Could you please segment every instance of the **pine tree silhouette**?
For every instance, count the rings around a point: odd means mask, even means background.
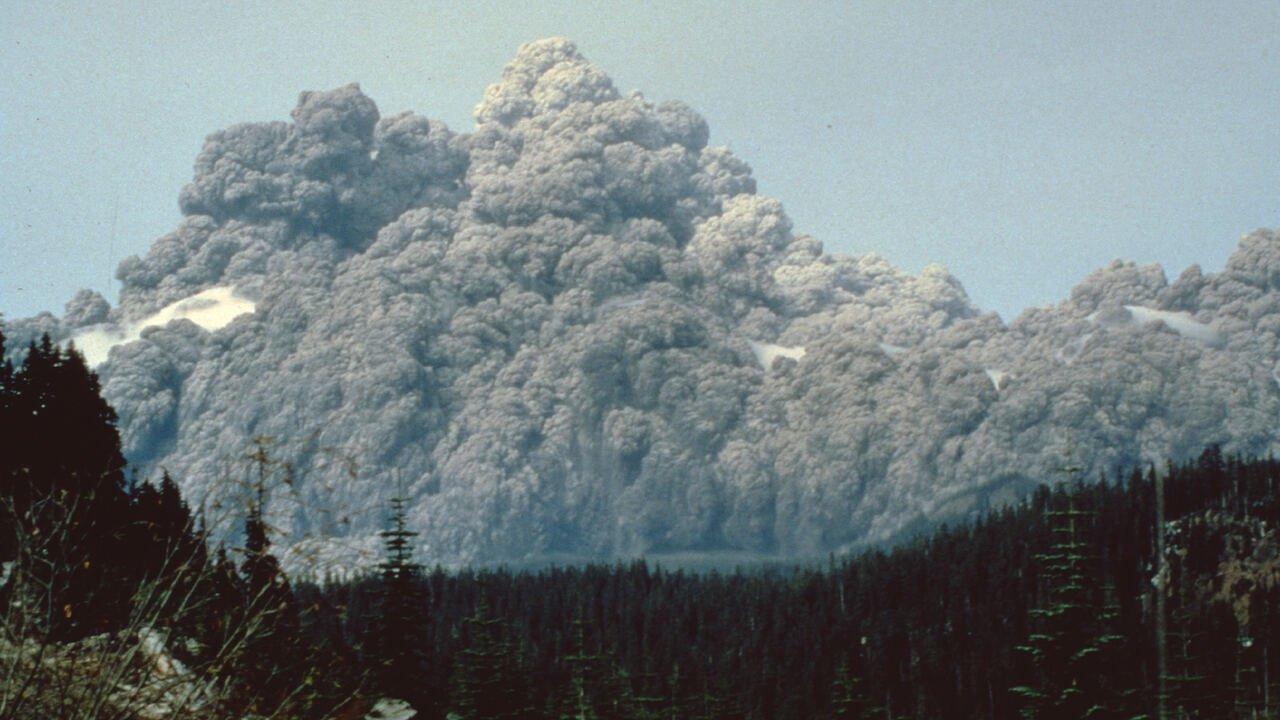
[[[270,438],[257,437],[248,458],[254,470],[250,498],[244,524],[244,558],[241,565],[247,608],[253,625],[246,640],[240,676],[248,689],[249,710],[271,714],[278,711],[297,689],[305,650],[299,632],[299,613],[288,581],[277,559],[271,552],[270,530],[265,518],[270,473],[275,464],[269,453]]]
[[[1104,610],[1098,565],[1083,531],[1094,514],[1077,506],[1076,492],[1065,493],[1060,490],[1055,498],[1059,507],[1045,511],[1052,537],[1049,551],[1036,556],[1046,584],[1045,602],[1030,612],[1036,626],[1025,644],[1017,648],[1029,656],[1037,681],[1035,685],[1013,687],[1010,691],[1023,699],[1022,716],[1031,720],[1075,720],[1122,717],[1115,698],[1100,682],[1099,664],[1105,665],[1123,638],[1112,631],[1113,616]]]
[[[16,556],[17,548],[14,523],[19,515],[15,497],[18,480],[16,474],[16,459],[14,451],[14,428],[16,424],[16,416],[14,410],[14,399],[13,366],[6,353],[6,338],[0,326],[0,502],[0,562],[12,561]]]
[[[600,720],[601,716],[596,709],[596,684],[602,658],[600,654],[588,652],[586,648],[586,624],[583,618],[584,611],[580,608],[572,626],[573,644],[572,651],[563,658],[570,671],[569,686],[565,695],[564,706],[558,714],[560,720]]]
[[[884,716],[884,711],[869,695],[863,677],[856,672],[847,658],[839,665],[833,685],[832,716],[841,720],[873,720]]]
[[[396,497],[391,500],[392,511],[390,527],[380,533],[384,547],[384,559],[379,565],[381,577],[377,615],[373,624],[372,652],[375,670],[375,682],[379,692],[406,701],[421,711],[429,700],[424,691],[428,616],[422,580],[422,566],[413,560],[413,539],[419,534],[407,528],[406,505],[404,498]]]
[[[514,720],[529,717],[532,713],[515,646],[506,635],[505,621],[490,615],[487,603],[482,599],[473,615],[465,619],[467,638],[455,669],[452,694],[457,713],[463,720]]]
[[[22,365],[15,371],[7,362],[1,363],[5,445],[0,470],[9,557],[17,550],[18,536],[26,538],[31,570],[47,593],[42,604],[48,609],[43,624],[55,639],[74,639],[117,627],[128,614],[130,566],[121,550],[119,529],[128,522],[130,509],[115,413],[101,397],[99,381],[73,347],[63,352],[45,334],[39,343],[30,343]]]

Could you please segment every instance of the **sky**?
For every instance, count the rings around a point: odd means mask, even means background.
[[[1022,308],[1058,302],[1086,273],[1117,258],[1163,264],[1171,279],[1192,263],[1217,271],[1244,232],[1280,224],[1280,2],[1145,2],[997,3],[781,2],[771,3],[411,2],[209,3],[100,0],[94,3],[0,1],[0,315],[13,318],[61,308],[77,289],[89,286],[116,300],[115,265],[177,225],[179,192],[207,133],[241,121],[287,120],[299,92],[358,82],[386,116],[409,109],[468,132],[473,108],[521,43],[545,36],[567,36],[624,91],[638,89],[653,101],[681,99],[708,118],[712,144],[726,145],[753,167],[761,193],[781,199],[799,232],[814,235],[831,251],[880,254],[911,273],[938,261],[960,278],[974,302],[1011,320]]]

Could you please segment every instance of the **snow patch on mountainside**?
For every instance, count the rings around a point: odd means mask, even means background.
[[[112,348],[138,340],[145,329],[153,327],[162,327],[172,321],[182,319],[188,320],[207,331],[213,331],[223,328],[239,316],[255,312],[255,303],[235,294],[235,288],[228,286],[221,286],[207,289],[195,295],[170,304],[140,321],[122,326],[113,324],[102,324],[89,327],[74,335],[72,339],[90,366],[97,366],[106,361]]]
[[[991,368],[986,368],[985,371],[993,386],[998,391],[1001,389],[1003,382],[1009,373]]]
[[[1223,343],[1223,337],[1210,325],[1197,321],[1190,313],[1160,310],[1138,305],[1123,305],[1126,314],[1124,318],[1108,317],[1095,313],[1089,318],[1106,327],[1119,327],[1127,325],[1137,327],[1155,323],[1162,323],[1171,330],[1186,339],[1212,347],[1220,347]]]
[[[805,356],[807,350],[802,346],[795,346],[791,347],[774,344],[751,341],[750,346],[762,368],[767,370],[771,368],[775,360],[781,357],[798,361]]]

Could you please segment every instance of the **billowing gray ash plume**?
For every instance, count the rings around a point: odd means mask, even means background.
[[[946,519],[1014,496],[1068,461],[1089,463],[1091,472],[1196,453],[1207,443],[1257,453],[1276,451],[1280,435],[1276,345],[1280,327],[1280,238],[1268,231],[1248,235],[1220,275],[1190,269],[1170,285],[1160,268],[1117,263],[1091,275],[1057,307],[1029,310],[1009,326],[972,306],[959,283],[939,266],[909,277],[875,255],[828,255],[818,240],[795,233],[779,202],[757,195],[748,165],[722,148],[707,146],[708,127],[690,107],[622,94],[566,40],[543,40],[523,47],[475,109],[476,128],[466,135],[411,113],[384,118],[356,86],[302,95],[290,123],[245,124],[211,135],[196,162],[194,180],[181,192],[182,224],[117,270],[123,288],[116,308],[89,291],[75,296],[62,319],[44,315],[11,324],[19,338],[43,330],[77,342],[99,366],[108,398],[120,412],[128,457],[145,468],[168,467],[198,502],[220,502],[230,458],[241,457],[253,436],[279,437],[274,453],[297,469],[292,489],[275,495],[273,512],[292,541],[335,535],[364,543],[379,529],[386,500],[404,486],[427,560],[442,562],[720,550],[800,556],[887,537],[921,519]]]

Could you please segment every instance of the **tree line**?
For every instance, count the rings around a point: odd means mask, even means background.
[[[25,348],[16,367],[0,332],[0,718],[133,718],[162,709],[173,717],[326,717],[350,702],[363,679],[357,672],[328,673],[329,665],[346,665],[348,648],[326,645],[324,636],[305,626],[292,587],[273,554],[264,512],[265,475],[247,478],[248,497],[241,511],[241,544],[230,548],[215,542],[202,513],[192,511],[167,472],[153,481],[128,477],[114,412],[101,397],[98,379],[74,348],[61,349],[45,337]]]
[[[783,570],[694,573],[664,570],[639,561],[609,566],[551,568],[535,572],[434,570],[423,575],[416,591],[423,600],[414,628],[423,660],[412,665],[418,693],[405,693],[429,717],[635,718],[1251,718],[1280,716],[1280,548],[1274,531],[1280,518],[1280,464],[1271,459],[1240,459],[1211,448],[1196,460],[1087,483],[1079,478],[1038,489],[1025,501],[953,527],[942,527],[891,549],[874,549],[818,567]],[[347,612],[347,637],[355,639],[375,606],[381,582],[367,579],[300,588]],[[503,686],[499,707],[472,713],[460,702],[476,684]],[[1156,557],[1156,483],[1164,485],[1167,510],[1165,562]],[[1158,593],[1166,593],[1166,668],[1156,655]]]
[[[614,720],[673,718],[1247,718],[1280,716],[1280,549],[1274,532],[1280,519],[1279,464],[1274,459],[1229,457],[1213,446],[1192,462],[1137,469],[1114,478],[1072,478],[1041,487],[1024,501],[901,543],[806,567],[691,573],[634,562],[536,570],[424,568],[399,499],[388,510],[382,563],[356,578],[287,577],[272,552],[272,533],[263,515],[272,480],[267,446],[250,448],[238,547],[222,547],[166,474],[151,482],[128,479],[112,411],[101,398],[96,378],[73,349],[62,350],[45,339],[26,348],[18,365],[0,359],[0,569],[0,606],[4,611],[0,716],[106,717],[105,707],[131,718],[125,703],[98,699],[94,715],[76,711],[94,691],[52,693],[70,684],[16,660],[27,646],[82,647],[108,637],[124,652],[158,629],[199,689],[175,717],[360,717],[382,696],[405,700],[424,718],[595,718]],[[1163,492],[1165,523],[1157,523],[1157,487]]]

